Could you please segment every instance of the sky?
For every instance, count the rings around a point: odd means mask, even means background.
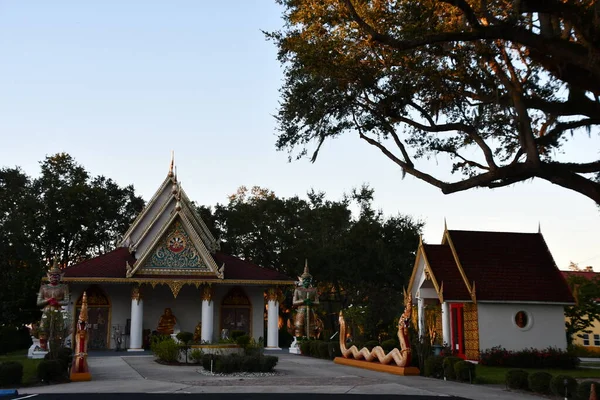
[[[600,209],[586,197],[537,179],[497,190],[478,189],[445,196],[437,189],[408,175],[404,180],[398,167],[353,133],[325,143],[315,164],[306,159],[289,162],[287,152],[276,151],[276,115],[283,72],[273,43],[266,41],[263,32],[282,28],[281,7],[271,0],[192,1],[110,0],[68,1],[0,0],[0,167],[19,166],[31,176],[39,175],[39,161],[58,152],[68,152],[93,175],[104,175],[123,185],[133,184],[137,192],[148,201],[167,174],[172,150],[181,184],[191,199],[204,206],[227,202],[227,196],[243,185],[267,187],[280,197],[304,196],[310,188],[325,192],[328,199],[337,200],[353,189],[367,183],[375,190],[375,206],[387,216],[406,214],[424,222],[423,240],[429,243],[440,243],[446,221],[448,229],[531,232],[541,230],[558,267],[565,270],[571,261],[600,271]],[[576,137],[558,157],[582,162],[597,159],[600,141],[596,131],[589,136]],[[425,169],[432,172],[448,169],[447,159],[426,160]]]

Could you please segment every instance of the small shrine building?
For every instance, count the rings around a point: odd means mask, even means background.
[[[203,343],[217,343],[220,338],[235,330],[243,331],[256,340],[265,336],[266,348],[278,348],[279,304],[282,287],[295,284],[293,280],[276,271],[263,268],[252,263],[223,253],[218,242],[213,236],[197,212],[178,181],[171,162],[169,173],[154,195],[126,232],[119,246],[112,251],[64,269],[63,281],[69,285],[71,295],[70,308],[71,315],[78,315],[84,290],[87,294],[89,322],[89,349],[109,349],[119,347],[134,351],[142,350],[150,332],[156,331],[168,308],[175,319],[174,331],[200,332]]]
[[[541,233],[494,232],[449,230],[445,228],[441,244],[428,244],[420,243],[408,289],[416,306],[412,309],[421,335],[429,334],[439,344],[448,344],[459,357],[478,361],[480,352],[498,346],[511,350],[520,350],[528,348],[544,349],[550,347],[566,349],[567,345],[565,327],[564,307],[574,304],[573,296],[561,272],[557,267]]]

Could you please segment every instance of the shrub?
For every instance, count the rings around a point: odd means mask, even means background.
[[[55,382],[59,382],[65,379],[65,372],[62,364],[59,360],[55,359],[46,360],[46,359],[38,363],[37,372],[37,376],[39,380],[46,383]]]
[[[550,393],[550,383],[552,376],[549,372],[540,371],[539,372],[535,372],[529,375],[528,380],[528,386],[530,390],[536,393],[545,394]]]
[[[375,340],[371,340],[366,342],[364,347],[367,347],[370,352],[374,347],[379,346],[379,342]]]
[[[329,344],[328,342],[320,341],[317,345],[317,353],[319,358],[329,359]]]
[[[18,350],[28,348],[32,343],[30,336],[29,330],[25,327],[18,328],[13,326],[4,326],[0,328],[0,354],[4,354]]]
[[[527,368],[549,368],[572,369],[576,368],[579,364],[579,358],[572,352],[568,352],[555,348],[551,347],[541,350],[531,348],[518,351],[510,351],[500,347],[496,347],[482,351],[480,355],[480,364],[487,366],[497,366]]]
[[[573,397],[577,389],[577,381],[573,377],[566,375],[557,375],[552,378],[550,382],[550,388],[552,393],[558,396],[565,397]]]
[[[191,332],[187,332],[183,331],[178,333],[177,332],[176,338],[183,343],[187,345],[187,344],[193,340],[193,338],[194,334]]]
[[[424,376],[428,377],[432,377],[440,379],[444,377],[444,369],[443,365],[444,357],[440,356],[435,356],[433,355],[428,357],[425,361],[424,368]]]
[[[310,356],[317,357],[319,356],[319,347],[320,343],[324,343],[320,340],[313,340],[311,341],[310,342]]]
[[[278,362],[278,357],[274,356],[262,356],[261,359],[261,367],[260,371],[263,372],[272,372],[277,364]]]
[[[330,359],[333,359],[341,356],[341,351],[339,341],[333,341],[328,343],[328,355]]]
[[[203,352],[199,349],[193,349],[190,353],[189,357],[191,361],[197,363],[202,361],[203,356]]]
[[[459,361],[462,361],[462,359],[458,357],[450,356],[449,357],[445,357],[443,360],[443,367],[444,377],[446,377],[446,379],[452,380],[456,379],[456,377],[454,368],[454,364]]]
[[[230,336],[235,342],[237,338],[241,336],[246,335],[246,332],[241,330],[232,330]]]
[[[587,380],[589,381],[584,381],[579,383],[575,392],[576,396],[575,397],[579,400],[588,400],[590,397],[591,386],[593,383],[596,387],[596,392],[597,394],[600,388],[600,383],[595,381],[591,381]]]
[[[23,375],[23,366],[21,363],[14,361],[8,361],[0,364],[0,387],[5,386],[20,385],[22,381]]]
[[[461,360],[462,361],[457,361],[454,365],[455,376],[458,381],[465,382],[471,382],[475,379],[476,375],[475,368],[476,368],[475,364],[467,361]]]
[[[51,351],[44,356],[44,360],[56,360],[59,362],[62,369],[65,374],[67,374],[70,367],[72,363],[73,357],[73,349],[66,347],[62,347],[57,351]]]
[[[285,326],[283,326],[279,331],[279,346],[283,348],[289,348],[291,344],[293,341],[293,335],[288,332]]]
[[[236,344],[237,344],[244,349],[246,349],[250,343],[251,338],[247,335],[240,335],[235,338]]]
[[[214,366],[216,361],[219,357],[219,356],[212,354],[204,354],[201,359],[202,365],[203,368],[208,371],[211,371],[211,362],[212,364],[212,369],[214,372]]]
[[[165,340],[153,343],[151,349],[155,356],[161,361],[167,363],[177,363],[178,359],[180,348],[176,342],[171,338],[169,340]]]
[[[389,339],[384,341],[381,343],[381,346],[386,353],[386,354],[393,350],[395,348],[399,348],[399,345],[397,340],[393,339]]]
[[[515,370],[510,370],[506,372],[505,378],[505,382],[507,387],[511,389],[515,389],[526,390],[528,389],[528,372],[520,369],[513,369]]]
[[[300,346],[301,354],[308,356],[310,356],[311,355],[310,350],[310,344],[311,342],[307,340],[300,342]]]

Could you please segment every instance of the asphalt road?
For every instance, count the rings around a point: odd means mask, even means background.
[[[174,397],[183,397],[189,400],[262,400],[266,399],[289,400],[355,400],[364,399],[387,400],[406,400],[410,399],[419,400],[440,400],[439,396],[394,395],[354,394],[320,394],[308,393],[304,394],[300,393],[289,394],[271,393],[238,393],[240,394],[206,393],[187,394],[184,392],[177,393],[101,393],[53,394],[25,395],[12,398],[11,400],[25,399],[36,400],[102,400],[106,399],[115,400],[170,400]],[[443,399],[454,400],[468,400],[460,397],[443,397]]]

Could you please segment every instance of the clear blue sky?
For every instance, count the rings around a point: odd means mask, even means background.
[[[427,184],[410,177],[403,179],[397,167],[353,134],[325,144],[315,165],[305,160],[288,163],[286,154],[275,150],[275,119],[282,73],[273,44],[265,40],[261,30],[275,30],[281,26],[279,6],[270,0],[203,1],[150,1],[112,0],[34,1],[0,0],[0,166],[21,166],[30,176],[39,174],[39,160],[58,152],[68,152],[93,175],[106,175],[122,185],[132,184],[147,201],[167,173],[171,150],[175,151],[179,177],[189,196],[202,205],[221,203],[241,185],[268,187],[280,196],[304,195],[310,188],[325,191],[330,199],[338,199],[353,188],[368,182],[375,190],[375,204],[387,215],[408,214],[425,221],[424,241],[440,243],[445,216],[450,229],[536,232],[539,224],[559,268],[567,268],[569,260],[600,269],[600,212],[590,199],[542,181],[533,181],[494,191],[480,189],[447,196]],[[597,159],[600,143],[596,132],[591,138],[584,136],[566,148],[564,157],[581,161]],[[428,162],[429,171],[448,165],[444,158]]]

